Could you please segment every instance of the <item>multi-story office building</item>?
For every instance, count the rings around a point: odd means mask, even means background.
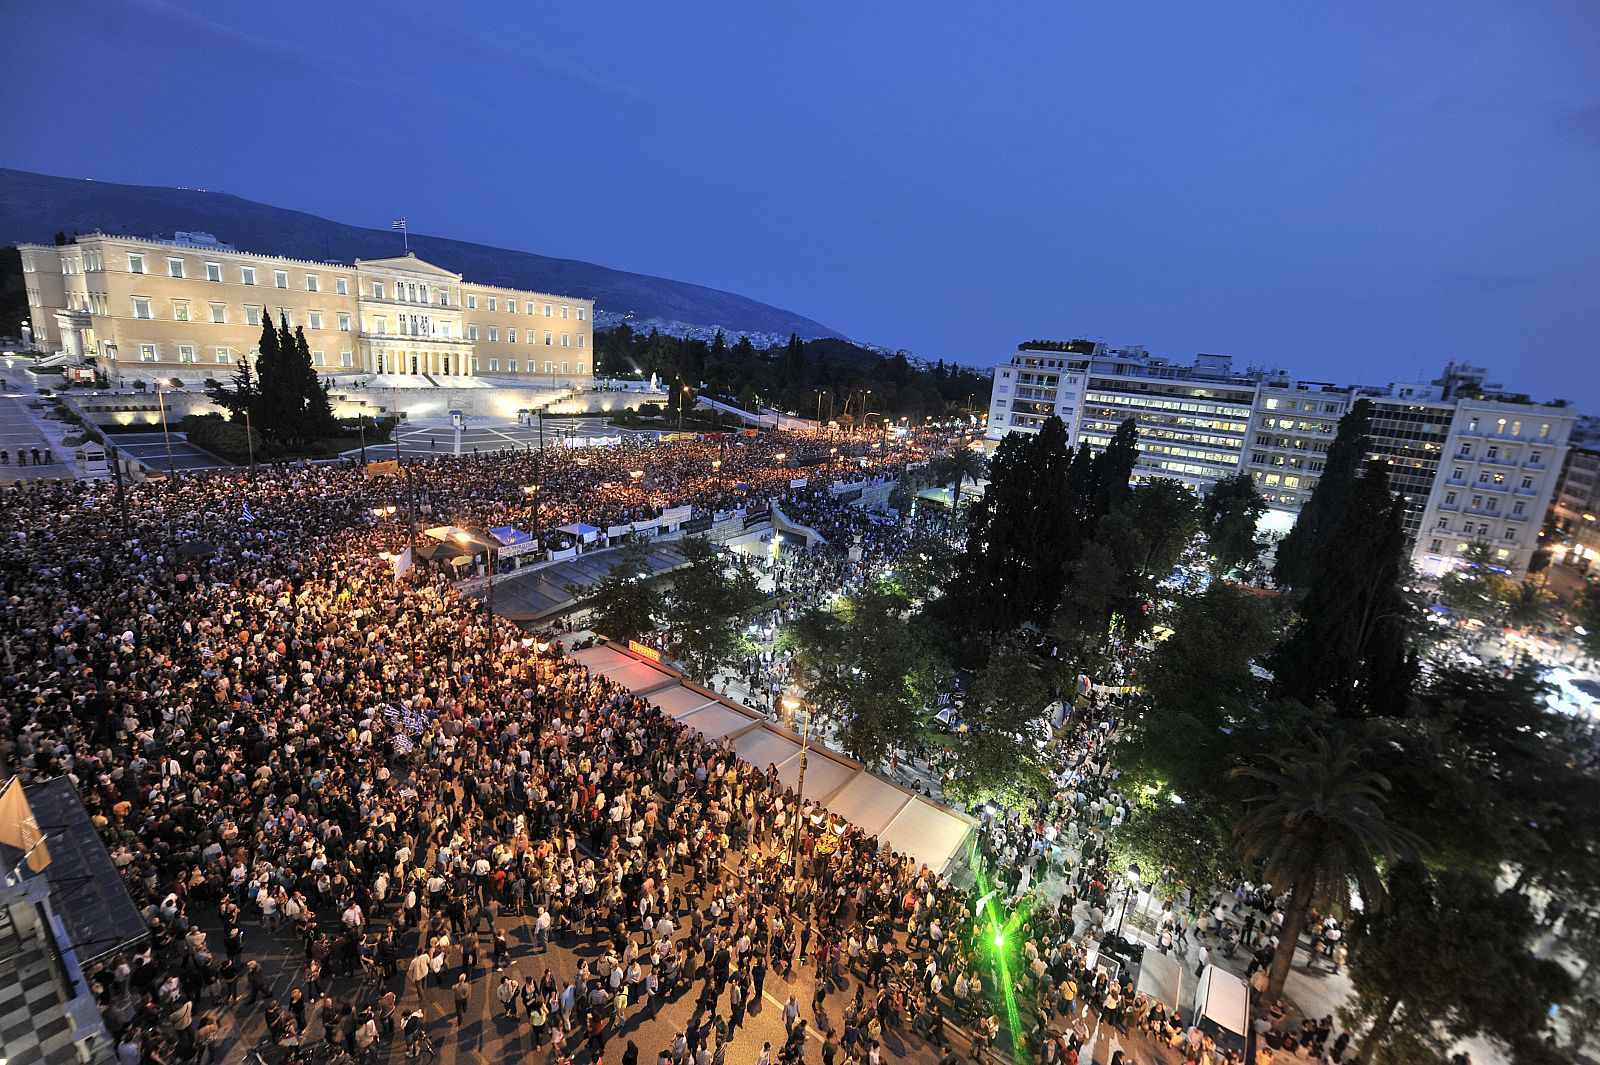
[[[1409,542],[1415,544],[1426,517],[1427,505],[1447,442],[1454,414],[1455,405],[1436,398],[1429,398],[1403,386],[1395,388],[1390,389],[1403,395],[1368,394],[1373,410],[1368,436],[1367,457],[1389,462],[1391,489],[1400,495],[1403,506],[1403,526]],[[1438,390],[1429,390],[1428,395],[1437,396]]]
[[[436,384],[483,376],[524,386],[582,387],[593,379],[592,300],[481,285],[410,255],[344,264],[291,259],[240,251],[204,233],[180,233],[171,241],[96,234],[62,246],[22,245],[20,250],[35,340],[40,347],[92,361],[114,383],[176,378],[189,383],[225,377],[257,348],[263,316],[304,330],[318,371],[341,376],[384,374]]]
[[[1080,340],[1061,343],[1031,342],[995,369],[988,437],[995,442],[1011,431],[1032,432],[1051,414],[1062,418],[1074,447],[1080,441],[1103,448],[1122,421],[1133,417],[1140,431],[1140,454],[1134,478],[1167,477],[1204,492],[1219,479],[1248,469],[1274,507],[1295,510],[1316,484],[1325,452],[1348,401],[1348,393],[1328,386],[1293,382],[1276,371],[1235,371],[1228,355],[1200,355],[1187,366],[1151,356],[1140,347],[1113,349],[1102,343]]]
[[[1600,445],[1572,446],[1568,452],[1551,511],[1551,516],[1563,539],[1556,547],[1557,552],[1568,553],[1583,564],[1590,565],[1600,556]]]
[[[1071,442],[1103,447],[1122,420],[1133,417],[1139,429],[1140,456],[1134,478],[1172,477],[1203,493],[1220,478],[1249,472],[1271,508],[1263,521],[1264,531],[1284,532],[1317,485],[1341,416],[1363,395],[1374,404],[1367,455],[1389,462],[1392,487],[1404,502],[1404,524],[1417,569],[1438,575],[1459,562],[1475,542],[1485,543],[1495,564],[1520,577],[1538,546],[1538,531],[1551,500],[1575,415],[1563,407],[1534,405],[1485,384],[1486,370],[1452,363],[1437,381],[1377,388],[1296,381],[1275,370],[1234,371],[1228,356],[1202,355],[1182,366],[1135,348],[1114,350],[1101,343],[1076,341],[1063,344],[1030,343],[996,368],[989,424],[992,441],[1010,432],[1033,432],[1052,414],[1063,418]]]

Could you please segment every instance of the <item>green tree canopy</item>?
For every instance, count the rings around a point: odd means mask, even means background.
[[[968,804],[998,800],[1008,806],[1025,806],[1049,789],[1050,783],[1040,751],[1049,731],[1043,713],[1050,700],[1049,690],[1037,665],[1022,651],[1008,645],[996,651],[969,689],[963,716],[967,731],[951,733],[944,742],[956,754],[956,769],[945,790],[948,794]]]
[[[1497,890],[1490,876],[1468,872],[1444,872],[1434,876],[1418,862],[1398,862],[1388,874],[1386,906],[1367,906],[1352,926],[1349,942],[1353,996],[1340,1015],[1347,1025],[1363,1031],[1358,1060],[1379,1065],[1436,1065],[1456,1041],[1475,1036],[1490,1038],[1509,1051],[1507,1059],[1530,1064],[1564,1061],[1543,1043],[1548,1008],[1568,996],[1573,982],[1558,962],[1536,957],[1530,949],[1538,930],[1525,898]]]
[[[674,655],[687,664],[695,676],[706,678],[716,666],[728,661],[748,648],[741,621],[764,600],[754,577],[740,567],[732,570],[719,548],[702,536],[690,536],[679,543],[687,566],[673,574],[674,597],[666,612],[666,621],[675,636]]]
[[[606,575],[586,590],[578,586],[571,586],[570,590],[581,594],[577,607],[590,611],[590,628],[616,641],[625,643],[653,633],[663,612],[663,600],[656,583],[648,575],[649,545],[637,540],[631,540],[618,551]]]
[[[1214,575],[1221,577],[1249,568],[1259,556],[1264,546],[1256,537],[1258,523],[1268,504],[1247,472],[1219,480],[1204,500],[1202,526],[1206,538]]]
[[[919,716],[933,694],[937,664],[915,632],[908,616],[910,602],[893,586],[877,582],[841,599],[833,609],[812,609],[785,627],[780,636],[780,647],[793,651],[807,700],[817,715],[837,727],[844,752],[868,765],[881,765],[893,747],[917,744],[923,732]]]

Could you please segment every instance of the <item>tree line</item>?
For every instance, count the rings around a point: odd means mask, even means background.
[[[956,365],[947,366],[942,359],[927,367],[914,365],[903,351],[888,357],[835,337],[804,340],[792,334],[787,343],[758,348],[745,336],[730,344],[719,329],[711,341],[666,335],[654,330],[641,334],[625,324],[595,332],[596,373],[647,379],[653,374],[680,396],[683,386],[730,400],[751,411],[758,405],[794,412],[797,416],[859,424],[869,416],[920,420],[929,416],[940,417],[965,409],[986,410],[990,392],[990,373]]]

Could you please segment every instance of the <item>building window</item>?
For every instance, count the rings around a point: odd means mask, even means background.
[[[577,345],[580,349],[585,347],[585,334],[578,334],[577,339]]]
[[[1543,461],[1542,451],[1532,451],[1529,459],[1530,465],[1537,466],[1542,465]]]
[[[479,374],[479,361],[477,357],[473,356],[470,361],[470,373],[474,375]]]
[[[1518,501],[1514,503],[1512,510],[1513,515],[1519,516],[1523,516],[1525,512],[1525,503],[1522,501]]]
[[[322,321],[322,312],[318,311],[311,311],[309,314],[309,327],[315,330],[319,330],[323,328]]]
[[[277,310],[280,324],[280,328],[294,328],[294,319],[292,314],[288,308],[280,306]]]
[[[498,297],[490,296],[487,301],[488,305],[487,309],[490,311],[494,311],[498,310]]]
[[[379,335],[386,335],[387,331],[387,324],[386,317],[382,316],[377,316],[372,320],[373,326],[373,332]]]
[[[518,373],[518,360],[514,359],[508,360],[508,372],[513,373]]]
[[[469,324],[466,328],[466,338],[470,341],[476,341],[478,338],[478,326],[474,324]]]
[[[1431,550],[1436,553],[1442,552],[1442,543],[1438,538],[1431,541]]]
[[[567,319],[569,316],[569,311],[570,309],[568,305],[562,305],[560,309],[561,314],[560,315],[562,319]]]
[[[580,307],[577,310],[577,319],[580,321],[586,321],[586,308]]]
[[[1503,539],[1507,541],[1516,541],[1516,530],[1512,527],[1508,527],[1504,530]]]
[[[306,291],[311,292],[320,292],[318,275],[308,274],[305,279],[306,281]]]
[[[494,358],[488,359],[489,373],[498,373],[500,368],[498,359]]]
[[[508,328],[507,333],[507,343],[513,344],[517,342],[516,330],[513,328]]]
[[[549,331],[544,331],[544,344],[550,347],[553,343],[553,334]]]
[[[185,277],[184,262],[181,258],[168,258],[169,277],[181,279]]]
[[[342,350],[340,356],[340,365],[344,368],[349,368],[353,367],[353,352],[348,350]]]
[[[563,333],[562,336],[561,346],[566,347],[571,347],[571,334]]]
[[[276,270],[274,273],[274,287],[280,289],[288,289],[288,272],[283,270]]]
[[[372,294],[375,299],[385,299],[385,285],[381,282],[374,281],[372,284]]]
[[[251,326],[260,326],[262,309],[261,307],[250,305],[245,305],[246,323]]]
[[[1533,478],[1525,476],[1521,479],[1520,486],[1522,490],[1531,490],[1533,487]]]
[[[545,367],[544,372],[547,374],[554,374],[555,370],[555,363],[552,361],[546,361],[544,365]]]
[[[324,352],[320,350],[315,350],[311,352],[313,366],[322,367],[326,365]]]
[[[1457,493],[1452,491],[1451,492],[1447,492],[1445,500],[1447,505],[1455,505],[1457,501]]]
[[[188,322],[190,319],[188,302],[185,300],[173,300],[173,321]]]
[[[140,362],[153,362],[157,361],[157,346],[153,344],[139,344]]]
[[[576,372],[581,375],[586,373],[586,368],[585,363],[579,362],[576,366]]]
[[[226,304],[222,303],[210,303],[211,322],[214,324],[226,324]]]
[[[546,317],[553,317],[553,304],[545,303],[543,307],[543,312]]]
[[[340,313],[338,316],[338,327],[341,332],[351,332],[351,315],[347,313]]]
[[[348,283],[346,278],[342,277],[335,278],[336,289],[336,293],[343,296],[348,294]]]
[[[241,283],[245,285],[252,286],[256,285],[256,270],[252,267],[241,267]]]
[[[231,349],[225,346],[219,346],[215,348],[215,360],[218,365],[227,365],[232,363],[232,354]]]
[[[1437,528],[1440,530],[1448,530],[1449,526],[1449,519],[1445,517],[1440,517],[1437,522]]]
[[[506,301],[506,312],[513,315],[517,314],[518,303],[516,299],[512,298],[508,298]]]
[[[488,341],[498,343],[499,341],[499,330],[497,326],[488,326]]]
[[[527,301],[525,305],[526,313],[531,316],[536,314],[536,304],[532,301]]]
[[[178,349],[179,355],[178,360],[180,364],[191,365],[196,362],[196,350],[194,346],[190,345],[180,345]]]
[[[144,319],[148,320],[153,318],[152,306],[152,301],[147,298],[136,297],[132,299],[134,317],[137,319]]]
[[[467,305],[468,309],[477,309],[477,296],[469,294],[467,298]]]
[[[142,274],[146,273],[143,255],[128,254],[128,272],[134,274]]]

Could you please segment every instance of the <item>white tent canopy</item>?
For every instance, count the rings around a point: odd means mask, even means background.
[[[974,819],[869,772],[861,763],[813,742],[809,745],[803,795],[874,836],[893,851],[907,854],[942,874],[961,856]],[[712,740],[728,740],[741,758],[759,769],[775,765],[780,779],[789,788],[798,784],[801,737],[745,707],[685,681],[673,670],[627,653],[614,646],[599,646],[576,652],[573,657],[589,669],[624,684],[675,719]]]

